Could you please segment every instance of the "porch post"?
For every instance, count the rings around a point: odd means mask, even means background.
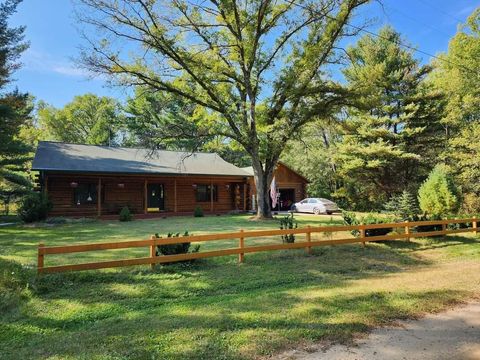
[[[47,197],[48,195],[48,175],[45,174],[44,190],[44,193]]]
[[[102,192],[102,182],[100,177],[98,180],[97,203],[97,207],[98,217],[100,217],[102,212],[101,204]]]
[[[177,210],[177,182],[175,178],[174,183],[174,211],[176,214]]]
[[[144,182],[144,214],[147,214],[147,210],[148,206],[147,202],[148,202],[147,184],[147,179],[145,179]]]
[[[244,182],[243,187],[243,211],[246,211],[247,209],[247,204],[246,206],[247,202],[247,184],[248,183]]]
[[[210,211],[213,212],[213,181],[211,181],[210,188],[210,203],[211,201]]]

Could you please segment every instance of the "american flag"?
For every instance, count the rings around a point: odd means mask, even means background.
[[[278,194],[277,190],[275,177],[273,177],[270,187],[270,195],[272,202],[272,208],[275,208],[277,205],[277,194]]]

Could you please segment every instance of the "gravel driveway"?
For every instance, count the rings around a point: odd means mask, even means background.
[[[337,345],[324,349],[320,349],[310,352],[291,351],[280,356],[279,359],[312,360],[395,360],[408,360],[412,359],[419,360],[451,360],[456,359],[469,360],[480,360],[480,301],[464,305],[439,314],[429,315],[419,320],[400,322],[397,327],[388,327],[375,330],[367,337],[357,341],[354,346]]]

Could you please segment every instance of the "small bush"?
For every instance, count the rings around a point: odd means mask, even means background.
[[[194,217],[202,217],[204,216],[203,209],[201,207],[197,205],[194,210]]]
[[[375,224],[390,223],[394,221],[394,219],[387,217],[381,217],[377,215],[370,213],[363,217],[357,218],[356,213],[344,211],[342,215],[344,219],[344,225],[353,225],[366,224],[364,225]],[[378,229],[369,229],[365,231],[365,237],[374,236],[379,236],[386,235],[394,230],[391,228],[382,228]],[[356,230],[352,230],[351,233],[356,237],[360,236],[360,231]]]
[[[43,193],[32,193],[25,196],[21,201],[17,212],[21,219],[26,222],[29,223],[42,220],[45,220],[48,214],[52,207],[52,203],[49,201],[47,196]]]
[[[119,221],[125,222],[133,220],[132,219],[132,215],[129,208],[126,206],[122,208],[119,214]]]
[[[188,242],[173,244],[157,245],[157,249],[156,254],[157,256],[164,255],[173,255],[191,253],[195,253],[199,251],[201,245],[197,245],[190,249],[192,243]],[[180,233],[168,233],[166,238],[180,237]],[[189,236],[188,230],[182,236]],[[161,238],[157,232],[155,235],[156,238]]]
[[[418,232],[422,232],[441,231],[442,229],[442,225],[438,224],[440,225],[422,225],[412,228],[413,231]],[[420,216],[415,216],[410,219],[413,221],[426,221],[441,220],[441,216],[429,216],[425,214],[424,214]]]
[[[459,193],[454,183],[452,178],[448,173],[446,166],[440,164],[434,168],[427,179],[420,188],[418,194],[419,205],[423,213],[436,217],[448,215],[457,212],[459,205]]]
[[[394,219],[387,217],[381,217],[377,215],[370,213],[361,219],[361,223],[366,224],[364,225],[389,223],[394,222]],[[366,237],[387,235],[389,233],[393,231],[393,228],[379,228],[377,229],[369,229],[365,230],[365,235]]]
[[[294,220],[294,216],[292,212],[291,214],[280,219],[280,228],[281,230],[286,229],[294,229],[298,228],[298,223]],[[287,234],[281,236],[283,242],[286,243],[294,243],[295,241],[295,235],[293,234]]]

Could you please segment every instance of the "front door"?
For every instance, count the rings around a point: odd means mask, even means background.
[[[147,187],[147,205],[148,211],[157,211],[164,210],[164,188],[163,184],[148,184]]]

